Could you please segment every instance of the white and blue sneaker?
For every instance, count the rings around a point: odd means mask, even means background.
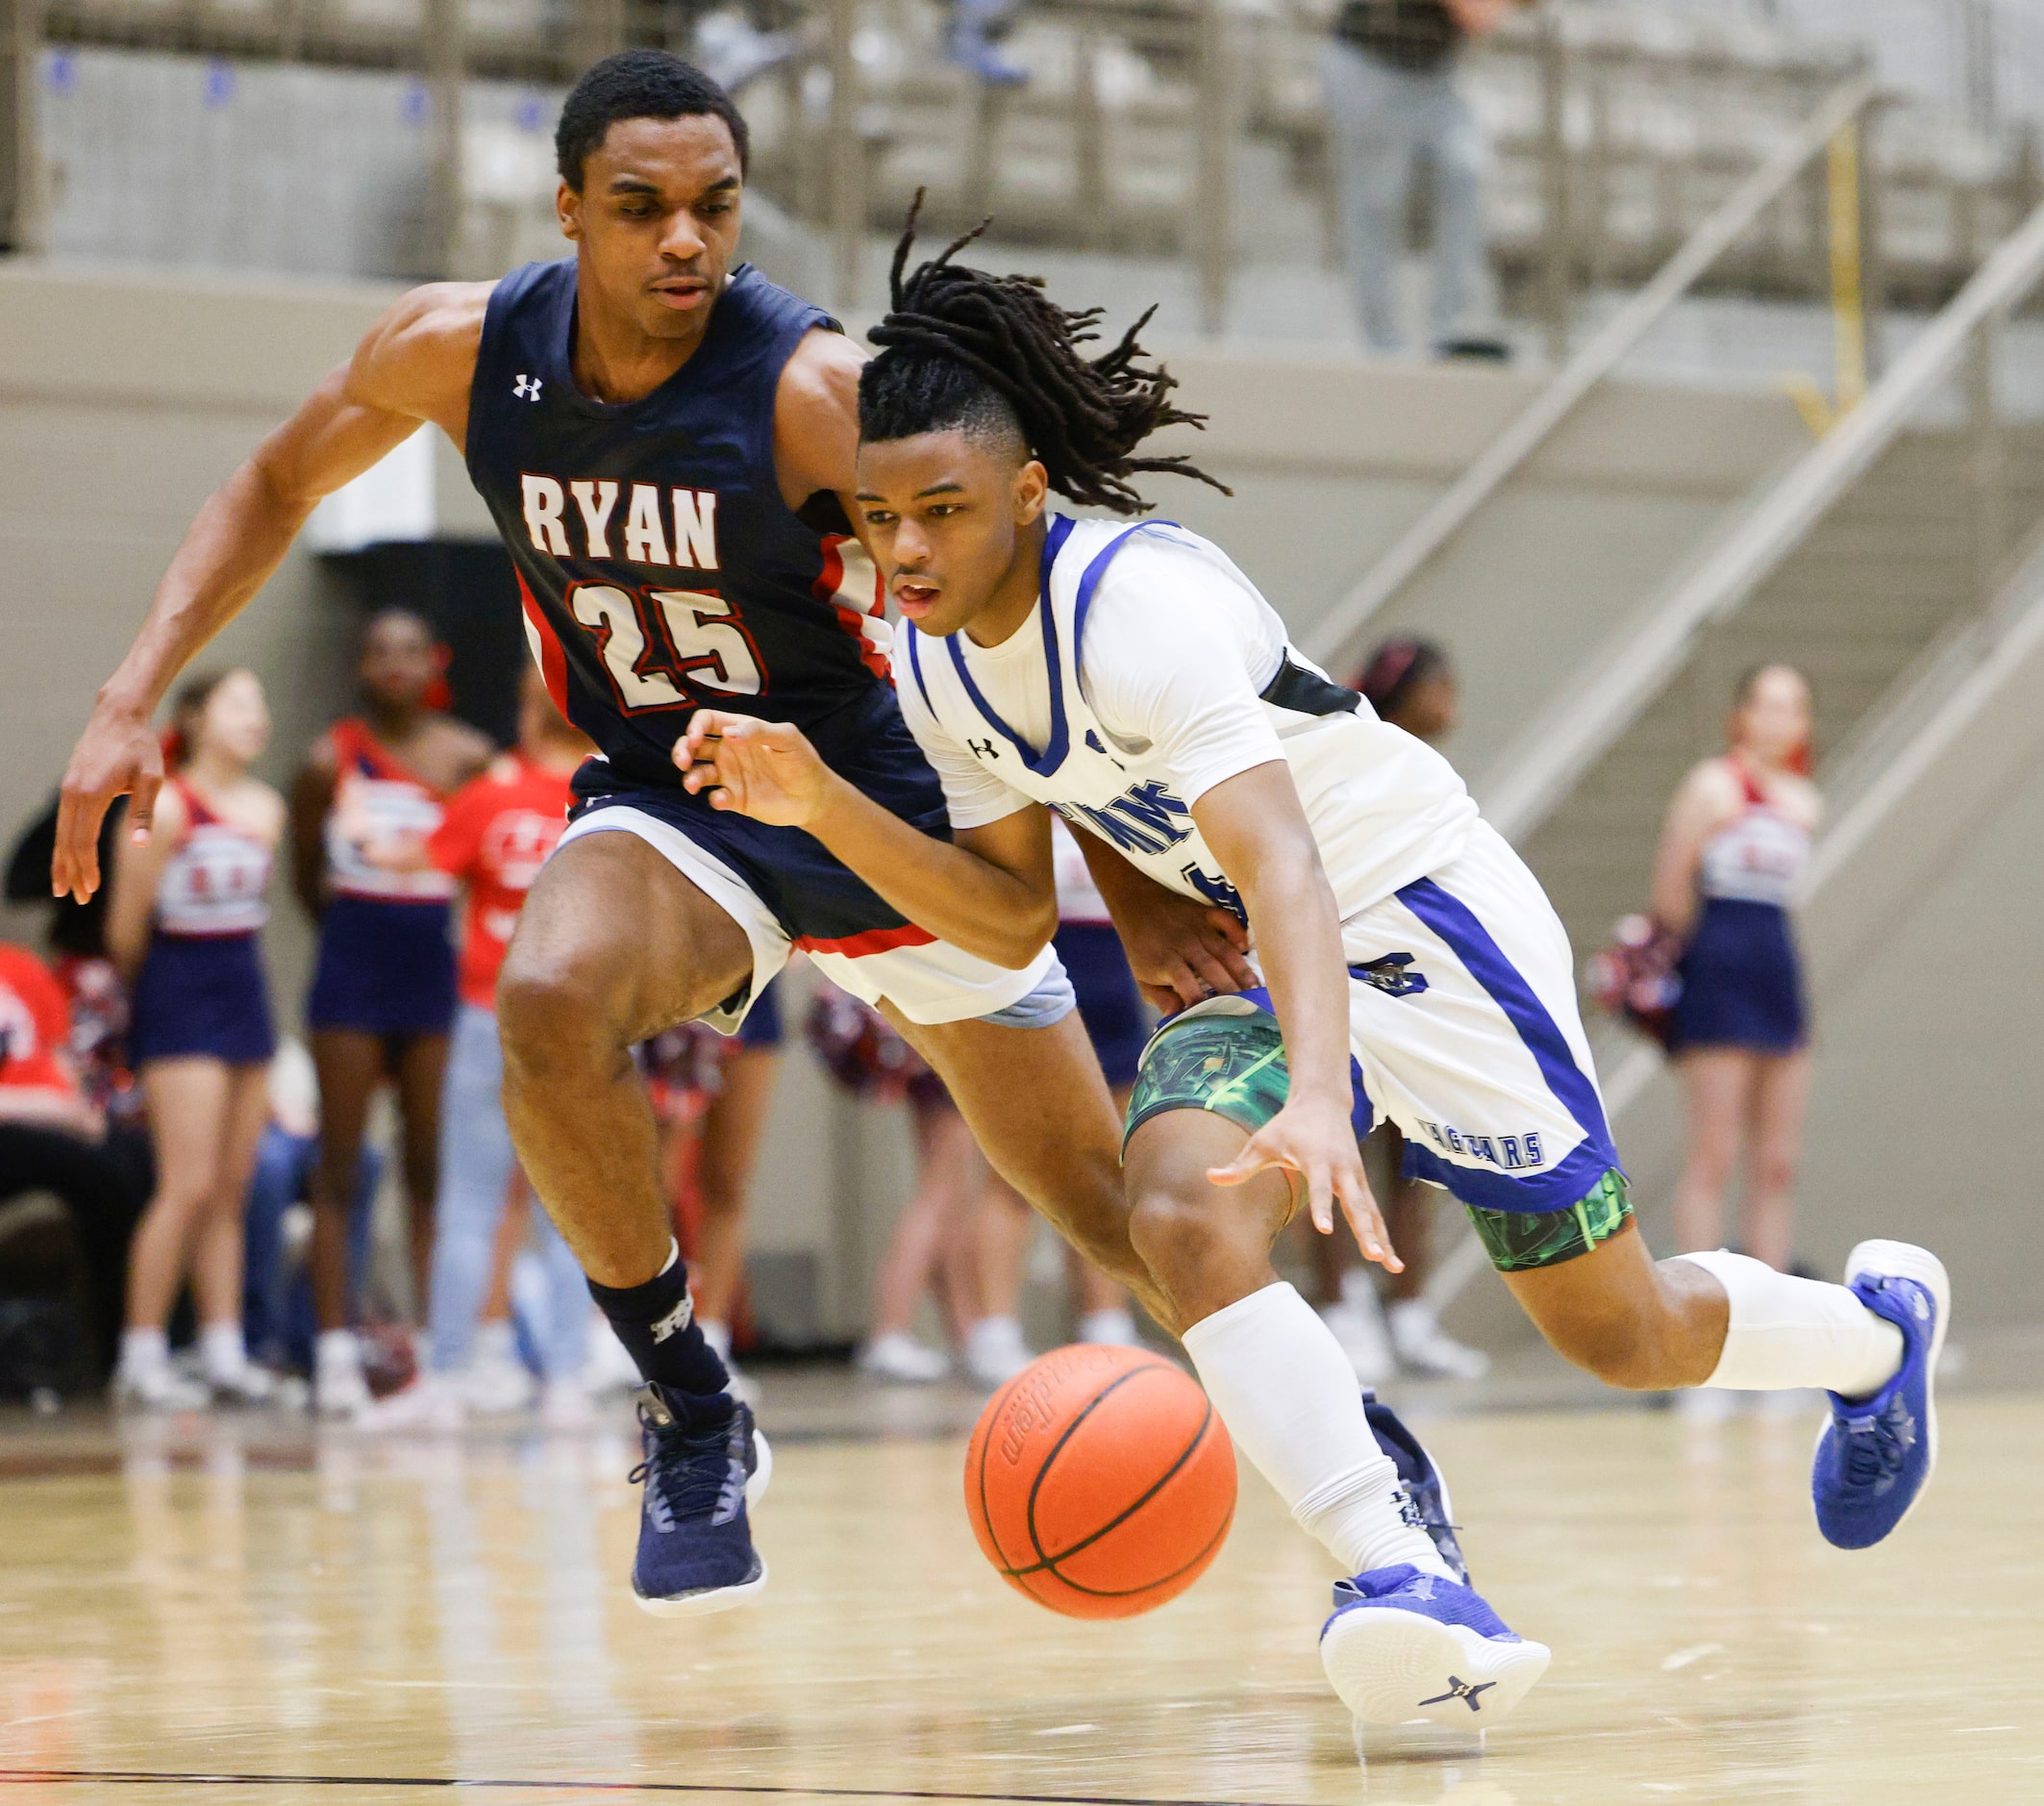
[[[644,1485],[640,1529],[633,1575],[634,1593],[643,1610],[661,1617],[706,1615],[740,1605],[763,1591],[768,1573],[750,1537],[748,1508],[763,1494],[771,1473],[771,1454],[764,1438],[756,1431],[750,1406],[735,1400],[730,1420],[708,1427],[691,1427],[685,1398],[650,1382],[636,1395],[642,1435],[643,1460],[629,1478]]]
[[[1843,1282],[1871,1312],[1899,1326],[1904,1342],[1904,1360],[1896,1375],[1870,1398],[1854,1402],[1831,1393],[1831,1417],[1819,1436],[1812,1474],[1812,1493],[1820,1531],[1831,1543],[1843,1548],[1867,1548],[1887,1537],[1912,1510],[1934,1467],[1938,1446],[1933,1384],[1951,1310],[1950,1283],[1942,1264],[1926,1249],[1899,1242],[1877,1240],[1860,1242],[1849,1256]]]
[[[1480,1728],[1505,1717],[1542,1676],[1552,1657],[1549,1648],[1512,1634],[1482,1597],[1465,1585],[1400,1564],[1334,1583],[1334,1612],[1320,1633],[1323,1667],[1332,1686],[1359,1721],[1388,1726],[1417,1719],[1461,1728]]]
[[[1458,1540],[1445,1478],[1417,1439],[1389,1407],[1377,1398],[1373,1389],[1363,1388],[1361,1394],[1366,1419],[1380,1449],[1392,1461],[1401,1478],[1409,1506],[1408,1520],[1427,1533],[1456,1579],[1467,1586],[1469,1579],[1467,1565]]]

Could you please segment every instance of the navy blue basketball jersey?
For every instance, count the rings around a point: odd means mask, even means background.
[[[611,407],[582,393],[570,373],[577,269],[574,258],[525,266],[501,281],[488,301],[468,412],[466,463],[516,564],[529,640],[557,704],[622,773],[642,783],[679,785],[668,753],[694,709],[710,706],[792,722],[809,732],[887,682],[887,627],[879,577],[832,496],[817,501],[828,520],[806,520],[784,502],[774,465],[776,386],[803,336],[835,321],[743,264],[715,301],[702,343],[685,365],[643,399]]]

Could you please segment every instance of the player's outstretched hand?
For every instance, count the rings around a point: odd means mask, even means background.
[[[1334,1204],[1337,1198],[1363,1254],[1394,1272],[1403,1270],[1403,1263],[1392,1247],[1364,1171],[1353,1123],[1338,1102],[1293,1099],[1245,1144],[1234,1161],[1207,1172],[1210,1183],[1226,1186],[1242,1184],[1261,1171],[1276,1168],[1297,1175],[1306,1188],[1310,1219],[1321,1234],[1334,1232]]]
[[[133,795],[128,827],[137,840],[147,840],[157,796],[165,776],[162,745],[148,717],[104,706],[96,708],[70,758],[62,784],[52,868],[52,894],[85,903],[101,884],[98,852],[100,830],[110,805],[121,794]]]
[[[825,801],[832,775],[810,741],[791,724],[766,722],[753,716],[705,710],[694,715],[672,755],[687,790],[706,795],[712,808],[738,813],[774,825],[809,827]]]

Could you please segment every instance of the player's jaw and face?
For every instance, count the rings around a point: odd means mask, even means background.
[[[650,339],[685,341],[699,337],[733,263],[738,240],[742,173],[737,149],[726,122],[712,114],[691,114],[670,119],[637,118],[615,121],[585,162],[581,192],[561,182],[556,197],[561,231],[578,245],[581,304],[601,307],[613,326],[629,322]]]
[[[997,445],[960,429],[861,443],[858,455],[859,506],[869,544],[898,608],[920,631],[942,638],[965,629],[981,643],[999,643],[1025,620],[1036,594],[1047,485],[1044,465],[1010,445]]]

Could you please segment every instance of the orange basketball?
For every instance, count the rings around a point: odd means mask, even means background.
[[[1040,1357],[990,1400],[973,1431],[963,1479],[967,1510],[982,1549],[1013,1588],[1067,1617],[1101,1618],[1129,1617],[1154,1609],[1187,1590],[1219,1552],[1231,1523],[1237,1492],[1233,1442],[1199,1385],[1171,1362],[1140,1348],[1076,1343]]]

